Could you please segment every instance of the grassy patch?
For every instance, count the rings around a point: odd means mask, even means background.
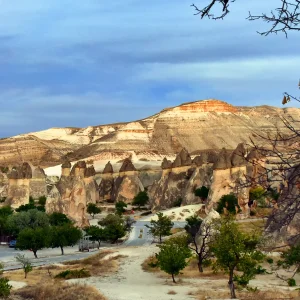
[[[260,233],[258,232],[262,232],[264,230],[266,222],[267,221],[262,219],[260,220],[253,220],[249,219],[249,221],[245,222],[238,222],[239,229],[246,233],[250,233],[254,231]]]
[[[68,269],[59,273],[54,277],[56,278],[68,279],[83,278],[89,277],[91,276],[89,272],[83,268],[84,269],[80,269],[70,270]]]
[[[106,298],[98,292],[98,290],[92,287],[85,285],[75,284],[59,283],[55,283],[43,284],[39,285],[29,286],[18,290],[13,293],[15,295],[21,297],[22,300],[28,299],[33,300],[71,300],[106,300]]]

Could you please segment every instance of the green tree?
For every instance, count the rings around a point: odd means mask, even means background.
[[[209,188],[205,187],[207,186],[203,186],[200,188],[196,189],[194,193],[195,195],[195,196],[199,197],[202,201],[205,201],[207,199],[209,192]]]
[[[13,209],[9,206],[4,206],[0,208],[0,235],[2,235],[8,233],[7,222],[8,217],[13,214]]]
[[[47,214],[36,209],[30,209],[32,210],[25,211],[9,216],[7,220],[7,226],[11,233],[17,236],[19,232],[23,230],[28,228],[33,229],[40,227],[42,228],[50,226],[49,225],[49,218]]]
[[[300,245],[296,245],[298,246],[292,246],[288,251],[284,252],[281,256],[281,259],[282,260],[278,261],[278,265],[281,266],[286,269],[293,267],[295,267],[294,271],[293,272],[292,279],[300,270]]]
[[[117,242],[118,239],[124,237],[126,233],[126,225],[124,220],[120,215],[116,214],[109,214],[102,220],[97,223],[102,226],[103,225],[105,238],[113,243]]]
[[[64,247],[69,246],[74,246],[82,236],[82,234],[81,230],[71,224],[62,224],[64,225],[56,226],[52,226],[50,232],[51,239],[50,244],[51,248],[60,248],[61,250],[61,254],[64,255]]]
[[[47,197],[45,196],[40,196],[38,199],[38,203],[40,206],[44,206],[45,208]]]
[[[266,204],[265,197],[267,193],[267,192],[263,187],[259,186],[250,189],[249,194],[249,199],[253,201],[254,200],[256,200],[262,208],[267,206]]]
[[[18,262],[22,265],[22,269],[23,269],[25,276],[25,280],[27,277],[28,273],[32,271],[33,269],[30,259],[21,254],[17,254],[15,258],[17,262]]]
[[[140,209],[141,206],[145,206],[149,201],[149,197],[147,193],[147,191],[141,191],[134,197],[133,202],[132,204],[134,205],[138,205]]]
[[[178,275],[180,271],[184,269],[187,265],[187,260],[191,255],[191,251],[187,246],[187,242],[185,237],[175,237],[177,238],[172,238],[162,244],[158,246],[160,248],[160,252],[156,254],[156,256],[160,269],[171,275],[174,283],[176,283],[175,279],[175,275]]]
[[[223,271],[229,275],[229,279],[228,283],[232,299],[236,298],[235,290],[234,279],[243,285],[247,285],[251,279],[255,278],[257,263],[263,260],[265,256],[259,251],[255,249],[258,243],[258,237],[254,234],[245,234],[239,230],[238,226],[232,219],[227,217],[219,221],[215,228],[216,232],[211,248],[216,259],[214,267]],[[235,274],[236,269],[243,274],[241,275]]]
[[[21,231],[18,235],[17,239],[17,243],[16,247],[21,250],[32,250],[33,253],[35,258],[37,258],[37,251],[47,247],[50,245],[50,236],[49,227],[36,227],[34,228],[26,228]]]
[[[150,225],[146,225],[146,227],[150,229],[150,233],[151,233],[153,237],[158,237],[159,239],[159,243],[163,242],[162,241],[162,237],[171,235],[171,230],[174,224],[168,216],[164,216],[163,213],[160,212],[156,214],[158,218],[157,220],[152,220],[150,221]]]
[[[187,218],[186,220],[187,224],[185,227],[185,229],[188,235],[188,244],[192,243],[193,246],[188,247],[196,253],[198,260],[198,268],[199,272],[203,273],[203,262],[211,256],[211,252],[209,248],[209,244],[211,236],[211,224],[204,224],[204,226],[201,226],[203,220],[199,216],[195,215]]]
[[[104,229],[94,225],[92,226],[87,227],[83,230],[85,230],[87,235],[90,236],[90,240],[93,241],[98,242],[98,249],[99,249],[101,245],[101,241],[105,241],[108,237],[107,238],[106,233]]]
[[[49,215],[49,221],[51,226],[61,226],[65,224],[72,224],[72,222],[65,214],[57,212],[55,212]]]
[[[124,201],[118,201],[117,203],[116,201],[115,207],[117,214],[122,215],[126,210],[124,209],[128,206],[127,205]]]
[[[17,208],[16,211],[17,212],[22,212],[27,211],[33,209],[35,209],[36,208],[34,199],[31,197],[29,197],[29,203],[27,204],[22,205]]]
[[[9,297],[12,287],[9,283],[9,279],[5,277],[3,277],[3,268],[4,268],[2,263],[0,263],[0,298],[3,299],[7,299]]]
[[[223,195],[220,199],[216,210],[221,214],[225,213],[224,212],[224,208],[226,208],[229,213],[236,214],[236,207],[240,208],[239,207],[238,204],[238,200],[236,196],[233,194],[226,194],[228,195]]]
[[[101,213],[101,209],[95,204],[93,203],[89,203],[87,207],[87,213],[91,215],[92,217],[93,219],[96,213],[97,214]]]

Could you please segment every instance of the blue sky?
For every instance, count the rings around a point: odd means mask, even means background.
[[[262,37],[255,32],[266,28],[266,24],[259,22],[250,22],[245,19],[250,9],[253,14],[271,11],[280,1],[272,1],[251,0],[250,7],[243,1],[238,1],[232,7],[230,15],[223,21],[199,20],[190,6],[192,0],[117,0],[113,1],[87,0],[0,0],[0,103],[1,107],[0,138],[54,127],[80,127],[140,119],[155,113],[166,107],[178,105],[184,102],[212,98],[223,100],[235,105],[269,105],[280,106],[283,91],[288,91],[297,96],[300,61],[300,40],[296,33],[290,33],[287,40],[284,35]],[[206,0],[195,0],[195,4],[204,4]]]

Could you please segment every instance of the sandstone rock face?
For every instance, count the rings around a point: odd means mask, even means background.
[[[7,197],[8,193],[8,178],[6,173],[2,173],[0,170],[0,198],[4,198],[3,199]]]
[[[112,198],[113,202],[123,201],[126,203],[131,203],[133,199],[139,192],[145,190],[138,176],[138,173],[131,160],[129,159],[125,159],[121,167],[119,172],[119,176],[115,179],[112,192]]]
[[[12,206],[13,208],[17,208],[22,205],[29,203],[30,189],[30,183],[32,176],[32,169],[28,163],[23,163],[22,165],[13,168],[7,175],[8,179],[9,179],[8,184],[7,198],[5,203]]]
[[[200,150],[207,150],[234,149],[240,142],[248,143],[250,137],[256,142],[260,141],[259,136],[252,133],[276,132],[278,127],[283,133],[288,131],[280,120],[280,117],[293,118],[296,122],[300,120],[300,108],[287,108],[281,109],[267,106],[255,107],[235,107],[225,102],[212,99],[182,104],[176,107],[166,109],[155,115],[139,121],[83,128],[54,128],[44,131],[21,135],[0,140],[0,165],[12,165],[19,164],[24,161],[29,161],[34,167],[39,165],[43,167],[57,165],[67,160],[72,161],[92,157],[98,160],[105,160],[109,157],[119,159],[124,159],[129,151],[133,151],[151,159],[154,153],[161,155],[175,154],[184,148],[190,153]]]
[[[99,184],[99,199],[101,202],[105,201],[112,202],[112,193],[114,186],[113,168],[110,162],[110,160],[106,165],[102,173],[103,174],[101,180],[101,181]]]
[[[33,171],[33,175],[29,185],[30,189],[30,196],[31,196],[35,199],[37,199],[42,196],[47,196],[47,192],[46,177],[45,173],[43,169],[39,167],[38,167]]]
[[[283,189],[280,195],[278,202],[278,208],[275,207],[271,216],[268,220],[266,227],[267,236],[271,237],[271,242],[272,246],[276,245],[277,246],[289,244],[290,245],[298,245],[300,242],[300,213],[299,209],[300,189],[300,166],[298,163],[287,175],[288,182],[287,186]]]
[[[56,212],[60,212],[65,214],[75,221],[78,226],[83,227],[89,225],[86,215],[86,207],[88,203],[96,203],[99,199],[98,186],[94,178],[95,172],[94,167],[92,166],[87,167],[85,161],[78,161],[72,168],[71,172],[66,172],[70,165],[62,164],[62,175],[58,183],[54,185],[48,196],[46,204],[46,211],[49,213]]]

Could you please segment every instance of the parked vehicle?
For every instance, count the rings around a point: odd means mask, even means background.
[[[16,245],[17,241],[15,240],[11,240],[9,243],[9,248],[15,248],[16,250]]]

